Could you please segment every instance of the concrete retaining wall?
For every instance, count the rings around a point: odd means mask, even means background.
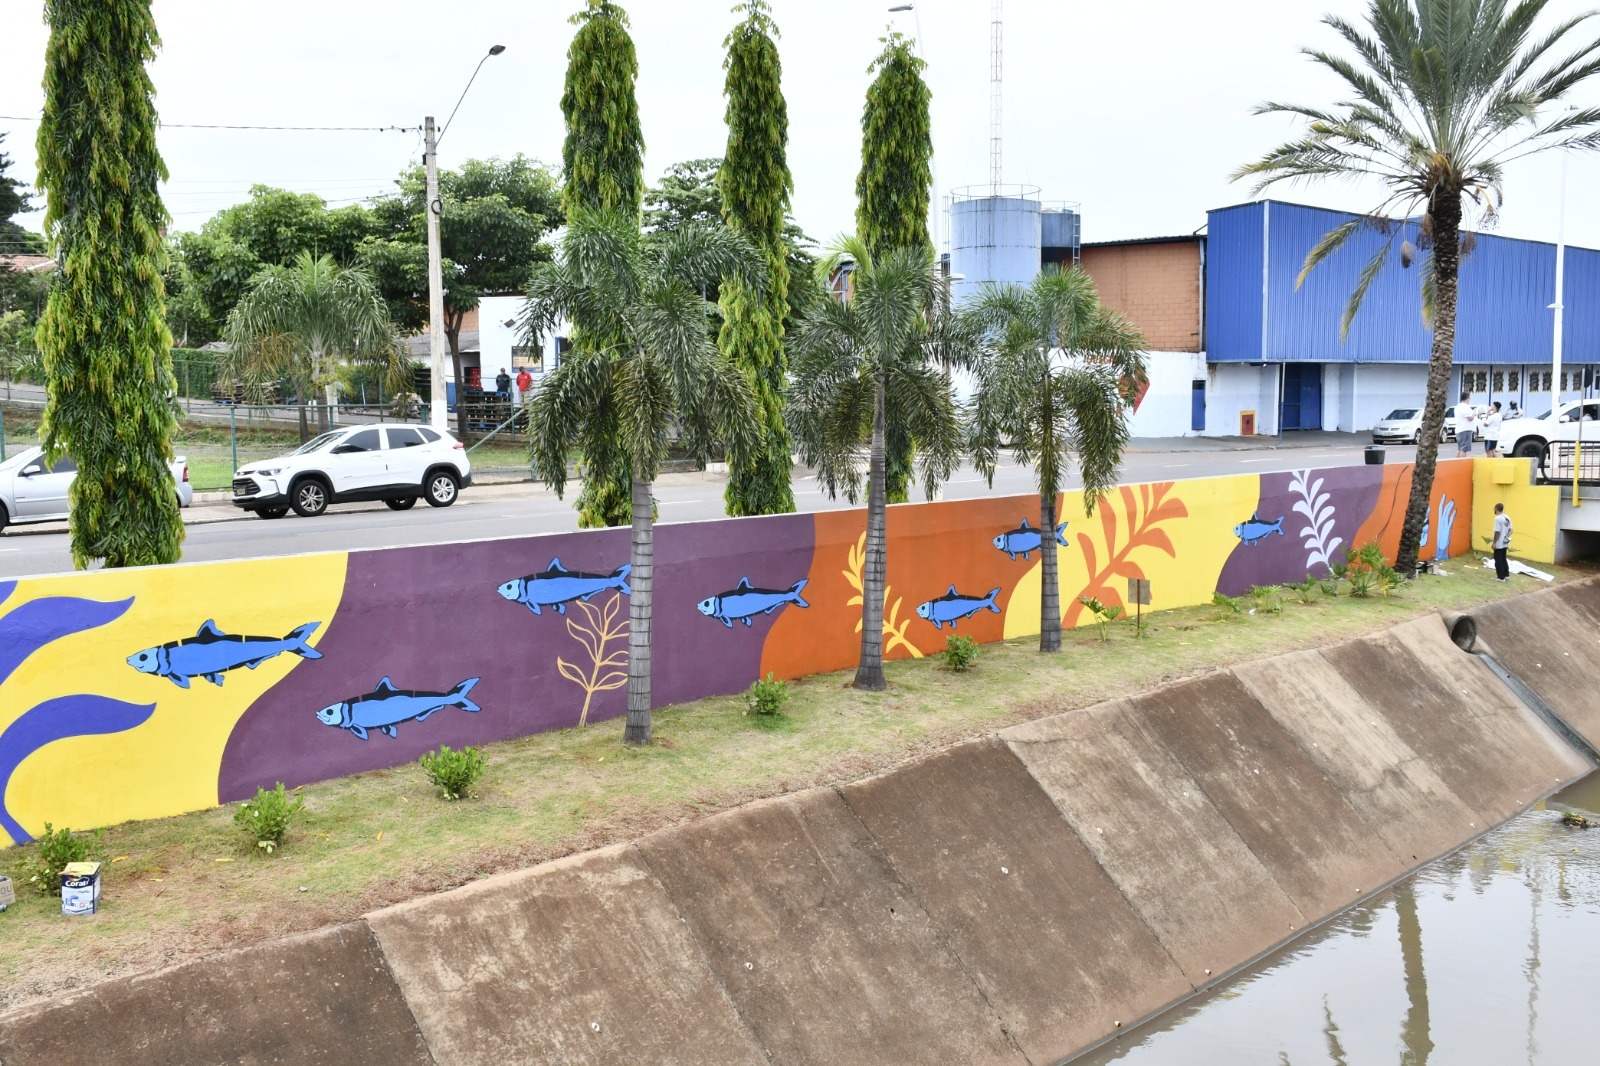
[[[0,1016],[0,1061],[9,1066],[72,1055],[155,1062],[279,1061],[616,1063],[1044,1063],[1058,1061],[1203,987],[1592,769],[1432,617],[1326,649],[1282,656],[979,738],[872,779],[772,799],[645,838],[368,915],[365,922],[236,952],[150,976],[109,983],[66,1002]],[[1592,582],[1522,597],[1478,612],[1483,641],[1587,732],[1600,725],[1588,693],[1600,658],[1600,586]]]

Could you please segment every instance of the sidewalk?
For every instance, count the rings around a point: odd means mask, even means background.
[[[1371,443],[1370,432],[1296,431],[1282,437],[1259,435],[1254,436],[1180,437],[1132,438],[1127,451],[1142,453],[1172,452],[1176,453],[1215,452],[1363,446]]]

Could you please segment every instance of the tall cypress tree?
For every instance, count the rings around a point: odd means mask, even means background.
[[[37,141],[40,183],[46,192],[45,232],[60,266],[36,335],[49,380],[42,441],[52,459],[70,453],[79,470],[69,493],[74,564],[81,568],[97,558],[109,567],[169,563],[179,559],[183,530],[169,463],[175,417],[165,398],[174,390],[169,333],[164,321],[161,229],[168,220],[157,186],[168,175],[157,148],[153,88],[145,67],[160,45],[148,0],[47,0],[44,13],[51,30],[46,52],[45,105]]]
[[[921,75],[925,62],[913,53],[911,40],[892,30],[883,40],[884,48],[868,70],[877,74],[868,91],[862,119],[862,163],[857,180],[857,235],[878,258],[897,248],[933,250],[927,226],[930,197],[932,144],[929,90]],[[906,502],[913,477],[914,442],[902,426],[891,424],[886,429],[886,488],[889,502]]]
[[[608,0],[587,0],[587,7],[570,18],[579,28],[568,50],[568,65],[561,105],[565,121],[563,205],[569,218],[575,210],[617,209],[633,217],[640,216],[645,189],[643,174],[643,140],[635,91],[637,60],[624,9]],[[582,445],[585,478],[576,504],[581,528],[630,525],[632,472],[616,445],[614,427],[597,424],[586,427]],[[604,347],[610,340],[581,321],[576,322],[576,344]]]
[[[787,362],[782,341],[790,280],[783,230],[793,184],[786,157],[788,126],[786,102],[781,89],[781,64],[775,41],[777,34],[766,0],[744,0],[745,18],[725,40],[727,150],[716,180],[726,222],[756,245],[766,263],[768,286],[764,299],[732,278],[719,288],[724,321],[718,339],[720,350],[744,371],[756,394],[763,431],[756,449],[730,449],[730,479],[725,491],[726,510],[731,516],[795,512],[791,478],[790,438],[784,420],[783,394]]]

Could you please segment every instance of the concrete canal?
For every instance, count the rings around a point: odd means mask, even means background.
[[[1218,1066],[1405,1063],[1409,1066],[1489,1066],[1593,1062],[1600,1043],[1600,1014],[1592,1005],[1600,976],[1600,831],[1563,825],[1562,809],[1600,812],[1600,775],[1595,773],[1462,849],[1437,861],[1204,995],[1075,1060],[1074,1066],[1114,1062],[1137,1066]]]

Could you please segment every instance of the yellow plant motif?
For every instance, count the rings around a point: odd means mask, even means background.
[[[602,608],[580,599],[573,601],[571,606],[583,612],[586,622],[580,624],[570,612],[566,618],[567,631],[584,647],[591,661],[586,674],[584,668],[560,658],[557,659],[557,667],[562,676],[583,688],[586,694],[578,725],[583,728],[595,693],[617,689],[626,684],[627,649],[625,644],[617,650],[610,650],[609,646],[613,640],[625,640],[628,626],[627,616],[620,616],[621,594],[613,592]]]
[[[904,635],[911,618],[900,619],[901,598],[896,598],[890,603],[892,587],[885,584],[883,633],[885,637],[884,652],[888,653],[898,646],[907,650],[913,658],[923,658],[923,653]],[[841,573],[856,591],[856,595],[847,601],[847,606],[860,606],[864,604],[863,579],[866,535],[864,532],[848,555],[848,568]],[[862,623],[858,620],[854,628],[858,634],[862,628]]]

